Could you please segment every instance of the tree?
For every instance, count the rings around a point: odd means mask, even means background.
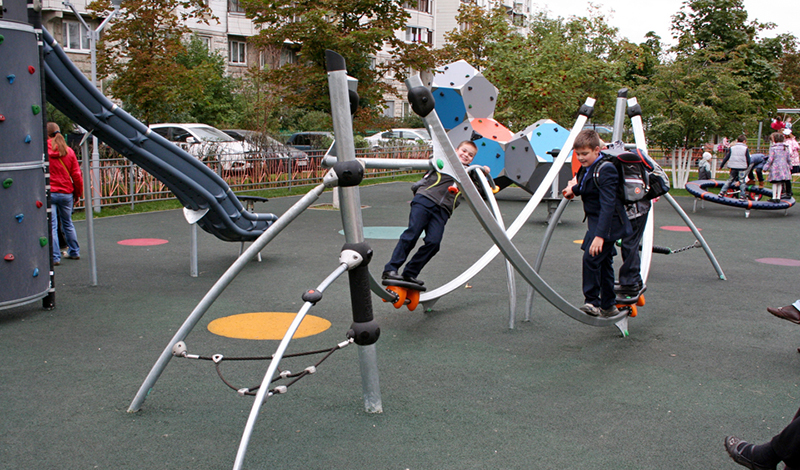
[[[383,104],[383,94],[397,91],[381,79],[387,75],[403,81],[409,67],[425,71],[433,66],[433,57],[426,45],[406,43],[395,36],[395,30],[404,30],[408,16],[400,3],[392,0],[279,0],[275,1],[257,0],[242,0],[242,4],[261,32],[251,40],[257,45],[279,49],[288,41],[297,51],[298,61],[278,67],[265,69],[264,73],[267,80],[280,88],[283,106],[329,112],[330,108],[324,50],[330,49],[342,55],[346,59],[348,74],[359,80],[358,89],[363,114],[377,115]],[[394,58],[386,63],[374,63],[374,58],[385,44],[393,50]]]
[[[685,0],[681,10],[673,18],[672,30],[679,43],[670,51],[673,58],[658,67],[655,75],[649,84],[641,88],[643,107],[655,114],[649,121],[651,138],[666,146],[695,146],[712,139],[717,135],[734,136],[747,131],[753,132],[759,115],[773,108],[782,95],[777,78],[777,61],[782,53],[781,41],[772,39],[758,40],[758,34],[772,26],[748,21],[742,0]]]
[[[127,110],[145,122],[161,122],[175,119],[180,116],[186,104],[183,100],[197,87],[192,72],[184,65],[176,63],[176,57],[187,52],[182,38],[189,31],[185,24],[186,19],[193,18],[208,22],[212,18],[204,0],[123,0],[114,24],[98,44],[99,55],[98,68],[100,74],[111,79],[110,94],[122,101]],[[96,12],[106,12],[110,10],[109,0],[98,0],[88,5],[90,10]]]

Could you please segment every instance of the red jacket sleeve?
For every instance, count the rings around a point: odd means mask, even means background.
[[[83,197],[83,178],[77,158],[74,152],[71,148],[67,148],[67,157],[65,158],[73,183],[73,195],[77,198]]]

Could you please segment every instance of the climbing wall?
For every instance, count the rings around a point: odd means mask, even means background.
[[[51,257],[46,181],[45,138],[43,128],[43,109],[38,43],[34,28],[26,23],[0,19],[0,254],[0,310],[46,298],[50,287]]]

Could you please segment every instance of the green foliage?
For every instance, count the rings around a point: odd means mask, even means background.
[[[47,102],[46,105],[46,114],[48,122],[55,122],[59,127],[63,135],[67,135],[73,131],[75,127],[72,121],[62,113],[55,108],[51,103]]]
[[[112,96],[123,101],[127,109],[142,120],[149,123],[173,120],[187,120],[191,115],[185,99],[198,89],[197,78],[185,64],[176,63],[177,57],[188,52],[181,38],[189,31],[184,21],[191,18],[207,22],[211,19],[210,12],[204,0],[123,0],[113,27],[108,30],[98,45],[98,70],[102,76],[113,77],[110,88]],[[89,5],[89,9],[96,12],[110,11],[109,0],[97,0]]]
[[[282,0],[273,1],[259,0],[242,0],[242,4],[261,32],[252,41],[258,45],[280,50],[288,40],[297,48],[298,62],[264,70],[265,80],[280,89],[282,106],[312,111],[330,112],[329,96],[325,62],[325,50],[329,49],[337,52],[345,58],[349,75],[358,79],[361,112],[373,115],[379,114],[383,105],[383,94],[394,90],[380,79],[387,73],[392,73],[401,81],[408,67],[415,66],[419,69],[428,69],[434,62],[426,47],[406,43],[395,37],[395,31],[404,29],[408,15],[400,3],[390,0],[322,0],[308,1]],[[394,49],[393,59],[371,66],[372,59],[385,44]]]

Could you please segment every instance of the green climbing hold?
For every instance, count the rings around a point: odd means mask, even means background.
[[[0,35],[0,44],[2,44],[4,40],[4,37],[1,33]]]
[[[8,178],[3,181],[3,188],[8,188],[12,185],[13,181],[13,179],[12,178]]]
[[[32,107],[32,111],[34,115],[38,115],[41,111],[41,107],[38,105],[33,105]]]
[[[39,240],[40,246],[44,247],[48,245],[48,238],[46,237],[40,237]]]
[[[436,164],[438,168],[440,170],[444,168],[444,161],[441,159],[437,159]]]

